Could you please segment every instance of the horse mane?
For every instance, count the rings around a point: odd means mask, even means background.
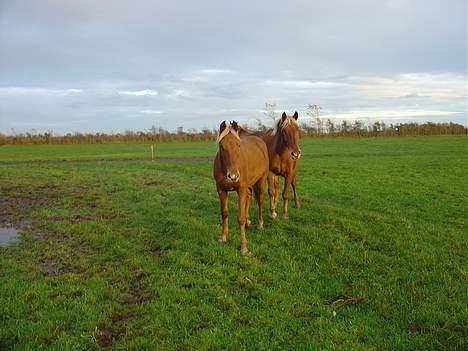
[[[248,136],[253,134],[254,132],[246,128],[239,126],[238,131],[239,136]]]
[[[230,133],[232,133],[239,141],[240,139],[240,137],[237,131],[231,126],[226,126],[226,128],[220,133],[219,134],[217,138],[216,142],[218,145],[220,141]]]
[[[289,116],[287,116],[287,117],[283,122],[281,117],[275,121],[275,126],[273,130],[272,131],[271,135],[276,135],[276,134],[280,128],[283,129],[287,127],[292,124],[298,125],[297,121],[293,118]]]
[[[260,137],[272,135],[273,129],[271,128],[264,130],[252,130],[247,128],[241,127],[240,126],[238,132],[240,137],[249,136],[255,136]]]

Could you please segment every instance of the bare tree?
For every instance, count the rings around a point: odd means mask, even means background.
[[[258,132],[259,131],[263,132],[267,130],[267,126],[264,125],[262,119],[260,118],[256,118],[256,122],[257,124],[256,128]]]
[[[307,110],[306,114],[313,119],[311,121],[315,126],[315,127],[317,134],[321,133],[323,129],[323,122],[320,117],[320,116],[322,109],[323,108],[318,105],[314,104],[310,104],[307,106]],[[314,128],[314,125],[312,125],[312,128]]]
[[[334,135],[336,131],[336,129],[335,124],[329,119],[327,119],[326,124],[326,128],[328,133],[332,135]]]
[[[272,103],[266,102],[265,105],[265,110],[264,114],[271,119],[273,125],[277,118],[277,111],[276,113],[277,107],[276,103]]]

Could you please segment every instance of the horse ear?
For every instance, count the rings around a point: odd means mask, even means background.
[[[220,124],[220,128],[219,132],[222,133],[226,127],[226,121],[224,121]]]
[[[282,117],[282,122],[284,122],[286,120],[287,116],[285,112],[283,112]]]
[[[238,131],[239,127],[237,122],[236,121],[232,121],[231,124],[235,131]]]
[[[296,121],[298,118],[298,113],[296,110],[293,116],[293,117]]]

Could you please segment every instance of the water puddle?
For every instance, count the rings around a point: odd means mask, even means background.
[[[14,228],[0,228],[0,246],[5,246],[17,243],[19,242],[20,235],[20,231]]]

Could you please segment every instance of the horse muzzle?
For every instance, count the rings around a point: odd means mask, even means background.
[[[296,160],[300,158],[301,156],[301,152],[299,151],[295,152],[297,151],[292,151],[291,154],[291,158],[294,160]]]
[[[226,178],[230,181],[235,182],[239,181],[240,177],[240,175],[238,171],[234,173],[229,172],[227,173]]]

